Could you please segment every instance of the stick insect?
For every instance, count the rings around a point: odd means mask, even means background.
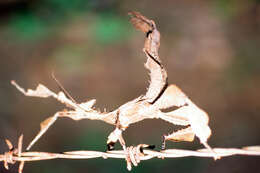
[[[208,125],[209,119],[207,113],[200,108],[188,98],[180,88],[173,84],[168,85],[167,77],[167,73],[162,63],[158,53],[160,44],[160,33],[157,29],[155,22],[147,18],[138,12],[129,12],[131,22],[135,28],[141,31],[145,34],[145,41],[143,51],[147,59],[144,67],[149,70],[150,78],[150,83],[146,93],[124,104],[112,112],[101,112],[92,107],[96,102],[95,98],[86,102],[78,104],[56,80],[62,91],[56,94],[40,83],[35,90],[28,89],[27,92],[14,81],[11,81],[13,85],[26,96],[43,97],[53,97],[67,106],[71,110],[59,111],[41,123],[41,130],[27,147],[28,151],[34,144],[48,129],[59,117],[67,117],[77,121],[82,119],[99,120],[103,121],[116,127],[107,138],[107,150],[113,150],[115,142],[119,142],[126,153],[129,154],[126,144],[122,134],[131,124],[139,122],[145,119],[161,119],[175,125],[185,126],[186,128],[172,133],[168,135],[163,135],[163,142],[162,149],[165,149],[165,141],[193,141],[195,136],[197,136],[202,144],[208,149],[214,153],[214,152],[208,144],[208,139],[211,135],[211,130]],[[177,109],[169,112],[162,112],[164,110],[172,107],[177,107]],[[142,145],[148,148],[152,146]],[[215,155],[215,159],[217,159],[218,155]],[[139,150],[143,150],[141,146]]]

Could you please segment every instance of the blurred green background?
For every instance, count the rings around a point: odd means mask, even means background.
[[[64,86],[79,103],[93,98],[97,99],[97,108],[111,110],[132,99],[144,93],[148,83],[149,76],[143,66],[146,58],[142,52],[144,41],[144,36],[141,32],[135,31],[128,21],[127,12],[134,10],[142,12],[146,16],[155,20],[161,34],[161,44],[160,53],[163,63],[168,71],[169,83],[175,83],[199,106],[208,112],[210,117],[210,124],[213,134],[208,143],[213,147],[238,147],[254,145],[260,145],[260,114],[260,74],[260,0],[214,0],[210,1],[196,0],[166,0],[158,1],[154,0],[132,1],[108,0],[0,0],[0,7],[0,112],[0,154],[7,150],[3,139],[7,138],[16,143],[19,135],[24,134],[24,145],[28,144],[38,131],[40,122],[65,107],[53,99],[44,99],[25,97],[14,88],[9,81],[13,79],[26,88],[35,88],[38,83],[44,84],[54,91],[58,91],[57,86],[51,77],[53,71]],[[77,122],[67,119],[60,119],[38,142],[31,150],[36,151],[59,152],[73,150],[94,150],[105,151],[107,137],[114,127],[98,121],[85,120]],[[260,157],[233,156],[216,161],[205,158],[181,158],[160,160],[156,159],[141,162],[132,172],[198,172],[202,173],[233,172],[260,172]],[[28,173],[35,172],[47,173],[62,172],[127,172],[125,161],[116,159],[91,159],[89,160],[52,160],[26,163],[24,172]],[[161,120],[146,120],[131,126],[124,134],[124,138],[129,146],[141,143],[155,144],[159,149],[162,134],[167,134],[177,128]],[[167,142],[167,148],[197,149],[202,147],[197,139],[192,143],[179,143]],[[11,166],[10,171],[5,171],[1,162],[0,172],[17,172],[17,165]]]

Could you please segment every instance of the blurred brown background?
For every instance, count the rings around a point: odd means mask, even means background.
[[[54,91],[58,91],[58,87],[50,76],[53,71],[64,86],[79,103],[92,98],[97,98],[97,108],[111,110],[145,92],[149,77],[147,71],[143,66],[145,59],[142,49],[144,41],[144,37],[142,33],[135,31],[128,21],[127,12],[134,10],[142,12],[146,16],[155,20],[161,34],[161,43],[160,54],[164,64],[168,71],[169,83],[175,83],[199,106],[208,112],[210,117],[210,126],[213,133],[208,143],[213,147],[240,147],[254,145],[260,145],[260,114],[260,88],[260,0],[226,0],[198,1],[186,0],[139,1],[101,0],[0,0],[0,7],[0,112],[0,153],[7,150],[3,139],[7,138],[16,142],[21,133],[25,134],[24,145],[28,144],[38,131],[40,122],[65,107],[53,99],[44,99],[25,97],[14,88],[9,81],[13,79],[26,88],[35,88],[38,83],[44,84]],[[73,150],[94,150],[105,151],[107,137],[114,128],[102,122],[86,120],[76,122],[69,119],[60,119],[38,142],[31,150],[57,152]],[[156,159],[143,162],[131,172],[213,172],[232,172],[236,173],[249,172],[260,172],[260,157],[233,156],[216,161],[206,158],[182,158],[161,160]],[[125,160],[109,159],[91,159],[89,160],[56,160],[32,162],[26,164],[24,172],[39,172],[43,173],[60,172],[127,172]],[[131,126],[123,135],[128,145],[143,143],[154,144],[159,148],[162,134],[171,133],[176,127],[160,120],[146,120]],[[197,149],[203,147],[197,140],[192,143],[179,143],[167,142],[168,148],[174,148]],[[17,165],[11,167],[10,172],[17,172]],[[1,162],[0,172],[9,172],[4,170]]]

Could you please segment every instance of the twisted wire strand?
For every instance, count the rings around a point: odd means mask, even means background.
[[[161,151],[157,151],[144,149],[143,151],[143,155],[140,156],[140,160],[148,160],[154,158],[169,158],[188,157],[192,156],[197,157],[213,157],[215,153],[221,157],[225,157],[235,155],[251,155],[260,156],[260,146],[250,146],[248,147],[243,147],[242,149],[236,148],[216,148],[212,149],[216,152],[214,153],[207,149],[202,149],[194,151],[192,150],[173,149],[169,149]],[[118,150],[105,152],[95,151],[88,151],[73,151],[61,153],[38,152],[21,152],[19,157],[16,153],[12,155],[12,160],[21,162],[22,161],[28,162],[29,161],[49,160],[52,159],[88,159],[97,158],[101,157],[105,159],[108,158],[115,158],[126,159],[127,153],[123,150]],[[6,161],[8,157],[10,160],[10,154],[7,158],[7,153],[0,155],[0,161]]]

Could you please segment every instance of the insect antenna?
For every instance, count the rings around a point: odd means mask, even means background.
[[[58,86],[61,91],[63,91],[66,96],[71,100],[72,100],[72,102],[76,104],[78,108],[84,110],[82,111],[89,112],[86,110],[78,104],[75,100],[63,86],[55,76],[53,71],[52,73],[52,77]]]

